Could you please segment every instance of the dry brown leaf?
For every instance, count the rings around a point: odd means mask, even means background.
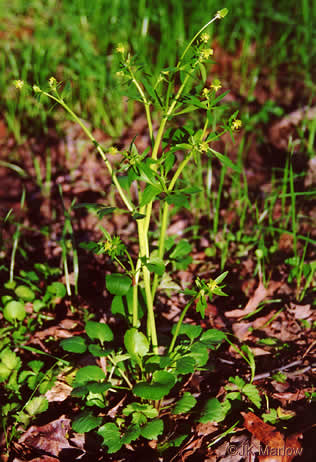
[[[294,393],[290,392],[283,392],[273,393],[273,398],[282,400],[283,401],[290,401],[290,402],[294,401],[298,401],[302,399],[305,399],[306,397],[305,393],[310,393],[313,391],[312,388],[304,388],[306,389],[301,389]]]
[[[72,389],[72,387],[65,382],[60,380],[56,380],[52,388],[45,393],[45,397],[47,398],[48,402],[61,402],[65,400],[70,396]]]
[[[242,414],[244,418],[244,427],[262,443],[265,445],[265,448],[261,448],[261,454],[259,457],[259,462],[291,462],[297,454],[297,451],[301,449],[301,446],[297,439],[303,436],[300,434],[295,434],[291,435],[285,440],[283,435],[277,431],[275,427],[266,423],[261,419],[251,412]]]
[[[311,306],[310,304],[304,305],[299,305],[292,303],[290,303],[291,312],[293,312],[295,319],[306,319],[313,315],[313,311],[311,310]]]
[[[306,175],[304,184],[305,188],[316,184],[316,156],[309,160],[308,165],[307,175]]]
[[[278,149],[287,151],[289,144],[289,137],[292,133],[293,136],[293,129],[299,125],[304,119],[313,120],[316,116],[316,107],[309,107],[307,106],[292,112],[286,116],[276,122],[272,124],[269,130],[269,138],[272,144]]]
[[[290,435],[286,438],[285,447],[290,449],[292,450],[288,452],[288,455],[283,457],[283,461],[281,462],[290,462],[295,458],[296,454],[300,454],[303,452],[302,447],[298,439],[302,439],[303,437],[302,433],[296,433],[291,435]]]
[[[58,456],[63,449],[71,449],[69,448],[77,449],[72,445],[71,445],[66,437],[68,435],[71,428],[71,421],[63,415],[60,418],[43,426],[31,426],[21,437],[17,443],[22,444],[35,451],[44,451],[47,455]]]
[[[250,336],[251,332],[249,329],[252,327],[252,323],[248,322],[242,322],[244,321],[240,322],[235,322],[232,327],[234,335],[237,337],[240,342],[242,342],[244,341]]]
[[[244,309],[238,309],[226,312],[225,311],[225,316],[230,317],[236,318],[244,316],[251,313],[256,310],[259,304],[269,296],[270,296],[281,286],[282,282],[276,281],[270,281],[270,282],[267,288],[265,288],[262,281],[260,281],[258,286],[253,295],[249,300]]]

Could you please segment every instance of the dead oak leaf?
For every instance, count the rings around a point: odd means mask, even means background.
[[[283,283],[279,281],[270,281],[268,287],[265,287],[262,281],[260,281],[258,286],[255,291],[252,297],[248,301],[244,309],[238,309],[225,312],[225,316],[228,317],[237,318],[242,317],[255,311],[261,302],[265,300],[269,296],[273,295],[279,288]]]
[[[302,435],[298,433],[290,435],[286,440],[282,434],[276,430],[276,427],[268,424],[251,412],[247,413],[242,413],[244,420],[244,427],[256,438],[265,445],[265,455],[259,455],[259,462],[291,462],[297,454],[297,451],[301,450],[301,445],[298,440]]]
[[[47,455],[58,456],[63,449],[77,449],[69,443],[67,437],[71,429],[71,420],[62,415],[60,418],[45,425],[41,426],[31,426],[21,437],[17,443],[24,445],[35,452],[38,451],[44,451]]]

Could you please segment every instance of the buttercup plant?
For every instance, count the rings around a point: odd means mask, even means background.
[[[97,253],[107,254],[124,271],[106,276],[106,288],[113,296],[111,311],[126,316],[130,325],[124,336],[124,348],[118,351],[112,347],[113,333],[108,325],[91,321],[86,323],[86,333],[89,341],[98,342],[87,345],[85,337],[73,337],[61,342],[65,351],[80,354],[88,350],[99,359],[100,366],[87,366],[78,370],[73,385],[73,394],[83,400],[83,408],[89,406],[102,408],[108,406],[108,394],[123,389],[131,390],[134,397],[143,399],[142,403],[130,401],[120,414],[115,414],[114,421],[104,423],[102,418],[89,411],[85,411],[74,421],[74,429],[82,433],[98,427],[109,452],[115,452],[140,436],[149,439],[154,439],[163,432],[163,421],[159,417],[162,408],[167,409],[161,401],[184,376],[202,368],[208,362],[208,350],[217,348],[227,336],[214,328],[202,333],[202,327],[182,324],[188,309],[195,304],[196,310],[204,317],[207,298],[224,295],[221,284],[228,272],[217,276],[215,280],[205,281],[197,278],[195,288],[183,291],[190,299],[173,329],[169,348],[159,348],[154,308],[156,294],[163,280],[168,262],[178,264],[181,258],[185,260],[191,248],[185,239],[177,243],[167,238],[170,206],[187,202],[188,196],[197,192],[196,188],[185,187],[180,181],[183,170],[191,161],[196,162],[200,156],[216,157],[226,168],[238,169],[229,159],[212,148],[210,144],[228,131],[233,137],[233,132],[241,128],[241,121],[237,118],[238,110],[214,132],[209,130],[209,125],[212,121],[212,111],[227,93],[216,95],[223,84],[215,78],[209,88],[203,88],[206,81],[206,65],[215,52],[208,45],[210,37],[204,31],[212,23],[225,17],[228,11],[224,8],[199,30],[185,48],[176,66],[161,70],[153,85],[141,71],[141,66],[125,44],[119,44],[116,50],[120,60],[120,69],[117,74],[122,83],[134,89],[133,97],[142,103],[145,110],[151,147],[140,154],[133,140],[129,149],[121,152],[114,146],[106,150],[97,142],[90,130],[65,102],[60,91],[61,83],[54,77],[50,77],[48,92],[34,84],[33,91],[41,97],[45,96],[60,104],[79,125],[94,145],[109,171],[114,185],[127,212],[137,223],[139,251],[135,260],[119,236],[112,236],[102,227],[104,238],[98,243],[85,243],[84,247]],[[197,110],[205,113],[205,121],[202,129],[195,131],[189,126],[177,125],[177,117]],[[190,393],[185,393],[176,405],[169,406],[175,414],[189,411],[197,402]],[[157,248],[149,238],[150,225],[157,206],[161,220]],[[95,210],[100,217],[113,212],[116,208],[97,204],[78,204]],[[124,162],[116,172],[109,161],[108,155],[122,154]],[[160,118],[157,133],[153,125],[153,108]],[[133,199],[130,190],[132,184],[137,187],[138,203]],[[147,316],[146,329],[142,331],[142,317],[145,311]],[[23,82],[17,80],[16,87],[24,90]],[[197,75],[201,83],[195,84]],[[211,415],[211,403],[207,415]]]

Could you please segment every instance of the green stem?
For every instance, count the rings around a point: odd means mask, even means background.
[[[180,58],[177,67],[180,67],[180,65],[182,62],[186,54],[194,42],[201,33],[212,23],[217,19],[219,19],[218,15],[217,15],[213,18],[206,24],[196,33],[192,39],[188,44]]]
[[[126,382],[129,388],[132,389],[133,389],[133,385],[132,384],[129,380],[127,376],[126,376],[124,372],[121,368],[117,366],[117,363],[113,360],[111,356],[108,356],[108,358],[115,368],[116,366],[117,368],[117,369],[120,373],[122,377]]]
[[[153,132],[152,121],[150,111],[150,103],[147,99],[143,90],[136,78],[132,70],[131,66],[128,66],[128,69],[132,78],[132,80],[138,91],[143,101],[145,108],[146,115],[149,131],[150,139],[153,140]]]
[[[158,344],[157,337],[155,320],[153,308],[153,300],[151,290],[150,277],[150,273],[147,267],[143,264],[143,276],[145,289],[147,309],[148,321],[148,335],[150,339],[153,346],[153,350],[154,354],[158,354]],[[142,220],[138,220],[138,227],[139,249],[139,259],[143,258],[143,257],[147,260],[149,256],[148,236],[144,221]]]
[[[158,254],[159,258],[163,259],[165,244],[166,233],[168,224],[169,212],[169,204],[165,201],[163,208],[160,233],[158,250]],[[191,158],[194,151],[191,151],[187,156],[180,164],[173,177],[169,185],[168,190],[169,194],[173,189],[177,180],[181,174],[183,170]],[[158,276],[159,275],[155,274],[152,289],[152,297],[154,298],[158,285]]]
[[[169,356],[172,352],[174,347],[178,336],[180,331],[181,326],[183,322],[183,320],[190,306],[192,305],[193,301],[192,299],[185,307],[181,314],[177,324],[176,329],[173,336],[168,352]]]

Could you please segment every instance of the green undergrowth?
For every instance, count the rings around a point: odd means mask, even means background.
[[[2,107],[7,125],[18,141],[22,141],[22,132],[29,129],[29,122],[31,118],[33,130],[48,127],[50,117],[57,118],[52,112],[42,111],[49,106],[35,105],[31,96],[22,96],[17,101],[11,80],[21,78],[42,87],[51,75],[55,75],[59,81],[72,82],[67,90],[72,96],[74,108],[83,118],[88,119],[96,126],[104,129],[112,136],[120,135],[125,125],[129,123],[133,114],[132,105],[126,110],[116,75],[115,56],[113,52],[120,43],[128,43],[133,53],[140,56],[145,72],[149,65],[154,79],[162,68],[174,66],[178,52],[209,13],[221,7],[220,1],[195,2],[167,1],[155,2],[142,0],[136,4],[130,0],[118,1],[101,0],[97,2],[79,1],[28,1],[15,0],[1,8],[0,45],[0,89],[2,96]],[[226,51],[234,55],[241,50],[239,59],[241,78],[248,94],[250,86],[255,86],[263,67],[268,69],[271,78],[276,75],[280,66],[286,64],[288,75],[299,74],[299,79],[313,82],[311,77],[315,62],[315,29],[313,25],[316,15],[316,5],[305,0],[301,3],[281,1],[272,6],[270,0],[262,1],[259,6],[255,1],[248,1],[241,5],[234,0],[228,0],[227,7],[233,15],[216,28],[216,39]],[[212,37],[215,31],[211,25],[209,31]],[[25,115],[17,119],[17,113]]]

